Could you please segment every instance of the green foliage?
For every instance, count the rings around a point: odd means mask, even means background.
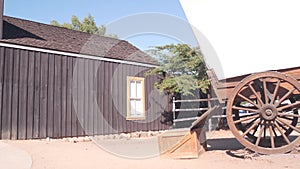
[[[81,22],[78,18],[78,17],[73,15],[71,18],[71,23],[65,23],[61,24],[57,22],[59,21],[53,20],[49,23],[54,26],[57,26],[69,29],[80,31],[92,34],[96,34],[99,35],[112,37],[117,38],[117,35],[106,35],[106,27],[103,25],[102,25],[98,27],[95,21],[93,16],[89,14],[87,17],[85,17]]]
[[[191,91],[196,89],[200,89],[205,94],[210,84],[206,74],[206,66],[202,55],[199,48],[192,48],[186,44],[178,44],[176,45],[172,44],[169,45],[154,47],[154,49],[150,50],[150,54],[156,57],[160,63],[160,66],[151,70],[152,71],[147,72],[147,75],[152,75],[157,74],[163,76],[162,80],[155,83],[155,87],[162,92],[165,91],[172,94],[181,93],[184,95],[193,95]]]

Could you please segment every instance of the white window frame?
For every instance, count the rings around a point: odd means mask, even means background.
[[[136,77],[128,76],[127,79],[127,115],[126,119],[129,120],[144,120],[146,119],[145,112],[145,78],[140,77]],[[140,98],[132,98],[131,95],[131,83],[132,81],[139,82],[141,82],[141,91],[136,91],[136,92],[140,92]],[[140,100],[142,105],[141,106],[141,115],[135,115],[130,112],[132,112],[131,103],[132,100]],[[135,89],[137,90],[137,88]]]

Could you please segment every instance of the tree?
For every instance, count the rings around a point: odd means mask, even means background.
[[[117,38],[117,37],[118,36],[109,34],[110,35],[106,35],[106,27],[103,25],[102,25],[98,27],[95,21],[93,16],[90,14],[81,21],[79,20],[77,16],[73,15],[71,18],[71,23],[65,23],[61,24],[57,21],[56,20],[52,20],[50,23],[51,25],[56,26],[63,27],[69,29],[80,31],[92,34],[97,34],[99,35],[112,37]]]
[[[153,69],[146,74],[149,75],[157,74],[163,77],[160,81],[155,83],[155,87],[162,92],[165,91],[173,95],[180,93],[184,95],[193,95],[192,90],[200,89],[205,94],[210,84],[206,72],[207,69],[205,64],[204,59],[199,48],[192,48],[186,44],[178,44],[176,45],[172,44],[169,45],[154,47],[154,49],[150,50],[150,54],[156,56],[159,62],[160,62],[160,66]]]

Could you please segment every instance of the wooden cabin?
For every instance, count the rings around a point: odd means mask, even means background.
[[[164,119],[161,114],[169,108],[168,97],[159,93],[154,87],[154,83],[159,79],[154,76],[144,76],[146,72],[158,64],[149,56],[126,41],[117,39],[90,34],[26,20],[5,16],[0,16],[0,31],[1,35],[0,44],[0,139],[14,139],[55,138],[74,136],[97,135],[166,129],[170,126],[161,123]]]

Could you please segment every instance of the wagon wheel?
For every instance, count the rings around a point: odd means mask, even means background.
[[[249,76],[236,86],[232,93],[232,94],[227,103],[227,118],[228,124],[232,132],[239,141],[240,143],[254,151],[263,154],[284,153],[290,151],[300,144],[300,126],[298,120],[300,116],[298,109],[300,109],[300,84],[295,79],[276,72],[263,72],[265,73],[260,73]]]

